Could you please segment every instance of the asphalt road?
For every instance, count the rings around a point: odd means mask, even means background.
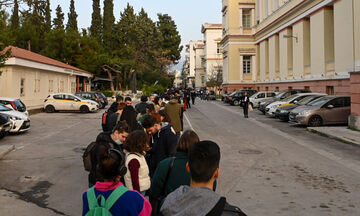
[[[360,215],[360,147],[349,145],[308,132],[305,128],[290,126],[286,123],[275,121],[256,112],[252,112],[249,119],[244,119],[240,108],[227,105],[220,102],[197,101],[196,105],[186,112],[184,122],[187,129],[194,129],[202,140],[209,139],[218,143],[221,148],[221,171],[217,192],[226,196],[229,202],[239,206],[249,215]],[[100,121],[102,112],[84,114],[76,113],[57,113],[49,114],[43,113],[31,116],[32,129],[28,132],[20,135],[6,137],[0,143],[14,143],[17,149],[5,157],[0,163],[0,215],[80,215],[82,206],[81,196],[87,185],[87,174],[82,168],[81,149],[91,142],[101,130]]]

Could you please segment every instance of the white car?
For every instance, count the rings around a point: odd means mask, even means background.
[[[256,93],[249,98],[250,102],[250,106],[251,104],[253,108],[257,108],[259,106],[259,102],[264,99],[266,98],[270,98],[275,96],[277,94],[274,92],[258,92]]]
[[[12,133],[16,133],[28,131],[30,128],[30,119],[27,115],[22,112],[17,111],[9,108],[3,105],[0,105],[0,113],[2,113],[9,116],[12,123],[11,128],[9,132]]]
[[[308,96],[314,95],[318,95],[321,93],[299,93],[290,96],[282,100],[274,102],[268,105],[265,110],[266,114],[266,115],[273,116],[271,117],[275,116],[276,109],[283,105],[293,104]]]
[[[59,93],[55,94],[52,94],[47,97],[44,102],[45,102],[44,107],[45,112],[50,113],[57,111],[80,111],[83,113],[93,112],[98,110],[99,108],[99,104],[91,100],[88,100],[83,98],[79,96],[75,96],[74,94],[64,93]]]
[[[24,103],[19,99],[15,98],[0,97],[0,104],[1,104],[11,109],[24,113],[25,115],[29,116],[29,114]]]

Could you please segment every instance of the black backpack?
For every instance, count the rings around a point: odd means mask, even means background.
[[[102,120],[101,125],[104,132],[107,132],[108,130],[107,126],[108,118],[110,115],[111,114],[107,111],[105,111],[102,116]]]
[[[91,171],[92,166],[91,161],[91,152],[94,148],[96,144],[96,142],[91,142],[86,148],[84,152],[82,157],[83,159],[83,163],[85,171]]]

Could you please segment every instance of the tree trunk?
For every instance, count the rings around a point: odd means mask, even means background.
[[[110,71],[111,70],[109,70],[105,68],[102,68],[107,72],[108,76],[108,77],[111,81],[110,80],[110,85],[111,91],[115,92],[114,84],[113,81],[113,77]]]

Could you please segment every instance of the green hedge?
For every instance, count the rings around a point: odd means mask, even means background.
[[[113,91],[106,90],[108,91],[103,91],[103,94],[107,97],[111,97],[115,94],[114,93]]]

